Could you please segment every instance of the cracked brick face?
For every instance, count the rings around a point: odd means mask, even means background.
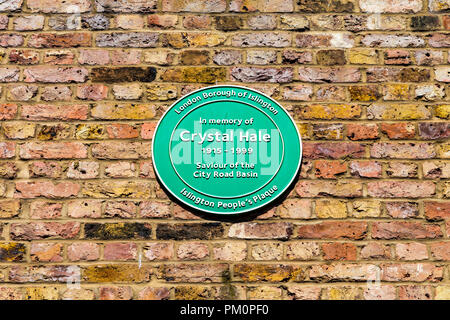
[[[33,0],[8,0],[0,2],[0,260],[0,299],[424,299],[450,299],[450,92],[449,88],[450,6],[449,0]],[[172,103],[185,94],[213,84],[234,84],[256,89],[274,98],[291,113],[303,138],[303,167],[290,192],[276,205],[244,221],[223,221],[188,211],[167,195],[154,174],[151,157],[151,142],[157,122]],[[382,286],[370,287],[365,283],[379,269]],[[68,289],[64,282],[79,276],[80,289]]]

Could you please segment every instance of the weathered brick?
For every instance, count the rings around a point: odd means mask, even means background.
[[[147,266],[141,266],[133,264],[108,264],[106,265],[92,265],[86,266],[82,268],[82,280],[89,283],[126,283],[131,281],[137,283],[148,282],[152,273],[151,267]]]
[[[266,1],[260,2],[262,1],[252,0],[248,1],[242,0],[232,0],[230,4],[230,11],[235,12],[252,12],[256,11],[265,12],[293,12],[293,3],[290,1],[274,0]]]
[[[345,83],[350,82],[357,82],[361,79],[361,74],[358,68],[340,67],[319,68],[305,67],[300,67],[298,70],[299,80],[306,82],[320,83],[329,82],[341,82]]]
[[[240,223],[232,225],[229,229],[228,236],[232,238],[249,239],[288,239],[292,234],[293,227],[291,223],[286,223],[281,222],[277,223]]]
[[[180,82],[203,83],[215,83],[218,81],[225,81],[226,77],[226,69],[219,67],[187,67],[183,68],[171,68],[167,69],[161,76],[162,80],[168,82]]]
[[[18,108],[16,104],[9,103],[7,104],[0,104],[0,120],[9,120],[14,119],[17,113],[17,110]]]
[[[420,282],[427,281],[436,282],[441,280],[443,276],[443,271],[442,267],[427,263],[410,263],[406,264],[386,264],[381,266],[382,270],[382,274],[381,279],[385,281],[403,281]]]
[[[62,216],[62,208],[63,207],[61,203],[53,202],[49,202],[37,201],[30,204],[30,214],[29,214],[31,219],[54,219]]]
[[[371,0],[360,0],[360,7],[363,12],[374,13],[415,13],[421,10],[423,5],[421,0],[416,0]]]
[[[100,290],[100,300],[131,300],[133,296],[133,291],[131,287],[127,286],[123,286],[121,287],[101,287]]]
[[[214,259],[224,261],[241,261],[246,259],[247,255],[247,244],[244,242],[240,242],[232,241],[234,242],[219,243],[215,245],[213,249],[213,253]]]
[[[24,69],[25,82],[59,83],[85,82],[88,76],[88,72],[85,68],[73,67],[62,67],[40,66],[32,67]]]
[[[125,142],[117,143],[105,142],[103,143],[99,143],[92,146],[92,154],[95,158],[102,159],[136,159],[149,158],[151,150],[150,144],[145,142]]]
[[[304,273],[303,269],[299,266],[288,265],[272,264],[236,264],[233,268],[233,273],[235,278],[242,281],[249,282],[276,282],[299,281],[304,278]]]
[[[441,122],[427,122],[425,123],[420,123],[419,126],[419,134],[422,138],[426,140],[439,139],[445,139],[449,137],[450,135],[450,125],[449,123]]]
[[[232,45],[236,47],[286,47],[290,45],[290,38],[291,38],[288,34],[282,33],[273,33],[269,32],[262,34],[255,33],[249,34],[243,34],[237,35],[232,38]]]
[[[104,82],[108,83],[123,82],[131,82],[135,81],[144,82],[151,82],[155,80],[156,74],[156,69],[153,67],[130,67],[108,68],[100,68],[96,67],[91,69],[90,75],[90,79],[94,82]]]
[[[91,44],[91,35],[88,33],[76,33],[58,34],[42,33],[37,34],[32,34],[28,42],[28,46],[36,48],[62,48],[85,47],[89,47]]]
[[[151,119],[155,117],[156,113],[154,105],[132,104],[105,104],[97,104],[91,111],[92,117],[99,119],[115,120],[130,119],[140,120],[147,119]]]
[[[53,222],[36,222],[32,223],[27,223],[23,224],[19,223],[15,223],[11,225],[10,234],[11,238],[15,240],[28,240],[51,239],[72,239],[77,238],[80,230],[80,223],[76,222],[59,223]]]
[[[91,7],[91,2],[87,0],[79,0],[59,1],[43,0],[45,1],[35,0],[27,0],[27,6],[32,12],[53,13],[73,13],[74,7],[76,7],[78,11],[76,12],[86,12],[90,11]]]
[[[226,0],[198,0],[190,1],[184,0],[180,1],[174,0],[162,0],[162,10],[170,12],[194,12],[213,13],[224,12],[226,8]]]
[[[26,247],[24,244],[20,243],[12,242],[8,242],[10,243],[0,243],[0,261],[3,262],[17,262],[24,261],[26,249]]]
[[[415,68],[404,68],[382,67],[369,67],[366,72],[367,78],[367,82],[425,82],[430,80],[431,75],[429,69]],[[440,73],[443,74],[445,69],[438,69],[443,71]]]
[[[181,260],[200,260],[204,259],[209,256],[209,249],[207,245],[203,243],[194,243],[190,242],[192,243],[185,243],[178,246],[177,253],[177,258]]]
[[[424,203],[424,207],[425,215],[428,220],[441,220],[450,218],[450,203],[448,202],[428,202],[428,201]]]
[[[434,147],[432,144],[424,143],[375,143],[371,148],[370,153],[373,158],[395,158],[422,159],[427,159],[432,158],[436,156],[436,152]]]
[[[350,164],[351,174],[354,175],[362,177],[373,178],[381,177],[382,169],[381,164],[377,162],[371,161],[366,161],[362,162],[353,162]]]
[[[104,247],[104,259],[107,260],[135,260],[137,256],[137,245],[134,243],[107,243]]]
[[[21,118],[29,120],[48,120],[52,119],[59,120],[83,120],[87,119],[88,111],[88,106],[86,105],[45,105],[23,105],[21,109]]]
[[[375,239],[433,239],[442,237],[442,232],[438,224],[425,224],[414,222],[375,222],[372,226],[372,237]]]
[[[84,196],[95,198],[118,198],[126,196],[132,198],[143,198],[147,199],[155,196],[155,186],[150,182],[121,181],[111,181],[107,183],[102,183],[91,181],[93,182],[86,182],[84,183],[81,191]]]
[[[309,275],[312,280],[321,281],[331,281],[335,282],[338,281],[342,282],[353,281],[366,281],[371,279],[375,279],[376,269],[374,265],[370,264],[332,264],[330,265],[313,265],[310,271]]]
[[[356,143],[343,143],[345,142],[333,143],[329,142],[311,143],[308,142],[303,144],[303,156],[307,159],[317,159],[324,158],[339,159],[348,157],[351,158],[362,158],[365,154],[365,150],[364,145]]]
[[[42,196],[46,198],[66,198],[76,196],[80,190],[80,186],[76,183],[70,182],[60,182],[56,184],[50,181],[27,182],[21,181],[20,182],[16,182],[15,187],[16,188],[14,196],[16,198],[34,198]]]
[[[78,271],[78,267],[74,266],[62,265],[55,265],[51,266],[41,265],[32,265],[30,266],[15,266],[11,268],[9,276],[9,280],[12,282],[22,283],[33,282],[56,283],[66,283],[75,279],[79,273]],[[40,299],[44,299],[41,296]],[[32,292],[29,293],[33,294]]]
[[[49,159],[57,159],[80,158],[87,158],[87,148],[84,144],[75,142],[65,142],[61,143],[57,142],[29,142],[22,145],[20,149],[20,157],[23,159],[38,159],[42,158]]]
[[[324,260],[356,260],[357,248],[354,244],[348,243],[324,243],[321,247],[324,254]]]
[[[386,170],[387,175],[391,177],[407,178],[411,177],[415,177],[417,176],[418,168],[417,164],[405,162],[391,162]]]
[[[370,47],[381,47],[392,48],[399,47],[403,48],[408,47],[421,47],[425,46],[425,40],[418,36],[404,35],[369,34],[364,36],[361,41],[365,46]]]
[[[308,224],[300,225],[297,230],[297,237],[301,239],[340,239],[361,240],[365,238],[368,231],[368,227],[367,223],[361,222],[347,222],[332,221],[328,222],[322,222],[314,224]]]
[[[170,298],[170,292],[168,288],[158,287],[160,288],[149,287],[145,288],[139,292],[138,297],[139,300],[166,300]]]
[[[96,38],[96,42],[97,46],[102,47],[121,47],[144,48],[149,48],[156,47],[159,37],[159,33],[149,32],[133,32],[129,33],[108,33],[98,34]]]
[[[223,237],[224,229],[222,225],[218,223],[203,223],[197,224],[188,223],[184,224],[158,224],[156,230],[156,235],[157,239],[166,240],[205,240],[221,238]]]
[[[203,282],[221,282],[226,277],[229,272],[229,268],[227,264],[179,264],[177,265],[163,265],[158,268],[156,275],[158,279],[163,279],[170,282],[192,282],[196,283]]]
[[[103,224],[99,223],[86,223],[84,227],[84,235],[86,239],[91,239],[112,240],[134,238],[139,238],[144,239],[148,238],[151,233],[151,226],[147,224],[139,223],[107,223]]]

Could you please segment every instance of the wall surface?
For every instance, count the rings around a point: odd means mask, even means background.
[[[0,89],[0,299],[389,299],[450,299],[450,160],[449,90],[450,0],[9,0],[0,2]],[[303,138],[304,156],[301,174],[290,194],[277,206],[245,221],[220,221],[194,215],[170,200],[156,181],[151,162],[151,140],[157,119],[175,99],[193,90],[216,83],[242,85],[260,90],[280,102],[295,118]]]

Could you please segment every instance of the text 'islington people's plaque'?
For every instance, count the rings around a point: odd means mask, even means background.
[[[288,113],[274,100],[259,92],[242,87],[225,85],[205,88],[191,93],[178,100],[164,115],[157,126],[153,140],[153,163],[158,177],[169,192],[179,200],[189,206],[202,211],[219,214],[236,214],[257,209],[276,199],[287,189],[297,174],[301,161],[301,145],[300,138],[296,125]]]

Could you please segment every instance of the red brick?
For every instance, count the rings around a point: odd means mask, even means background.
[[[450,217],[450,202],[424,202],[424,207],[425,215],[428,220],[436,220],[449,219]]]
[[[61,164],[55,161],[37,161],[29,164],[29,173],[31,177],[44,177],[51,178],[55,179],[61,177],[62,174],[64,169],[61,165]]]
[[[362,186],[361,182],[357,181],[350,181],[340,180],[336,182],[334,181],[312,181],[304,180],[297,183],[295,190],[300,197],[319,197],[323,196],[344,197],[350,197],[348,198],[358,197],[362,196]]]
[[[57,83],[84,82],[87,80],[88,74],[88,70],[84,68],[74,67],[64,67],[42,66],[36,66],[24,69],[24,81],[27,82]]]
[[[382,174],[382,167],[380,163],[375,161],[352,161],[349,166],[351,174],[355,176],[366,178],[380,178]]]
[[[73,33],[59,34],[41,33],[36,34],[32,34],[28,42],[28,46],[36,48],[72,48],[81,46],[82,47],[87,47],[91,46],[91,34],[87,33]]]
[[[77,97],[82,100],[92,100],[96,101],[99,100],[103,100],[107,98],[108,91],[108,87],[102,84],[91,84],[89,85],[82,85],[77,87]]]
[[[386,123],[382,123],[380,128],[382,132],[386,134],[390,139],[409,139],[414,137],[415,135],[415,126],[409,123],[391,123],[393,124]]]
[[[439,225],[435,224],[424,224],[417,222],[375,222],[372,226],[372,237],[375,239],[430,239],[441,238],[443,235]]]
[[[6,104],[0,104],[0,120],[10,120],[15,118],[17,111],[18,108],[16,104],[12,104],[8,103]]]
[[[370,182],[367,184],[369,196],[373,197],[390,198],[424,198],[431,197],[435,194],[436,190],[436,185],[432,182],[427,181],[423,182],[407,181],[378,181],[376,182]]]
[[[427,247],[425,244],[419,243],[398,243],[395,247],[396,256],[398,260],[407,260],[411,261],[416,260],[424,260],[428,259],[428,252]]]
[[[9,280],[12,282],[23,283],[32,282],[59,283],[66,283],[73,282],[77,277],[78,273],[78,269],[73,266],[65,265],[34,265],[30,266],[15,266],[11,267],[9,275]]]
[[[209,248],[207,244],[201,243],[183,243],[185,244],[181,244],[178,246],[177,255],[178,259],[183,260],[200,260],[204,259],[209,256]]]
[[[70,261],[91,261],[98,260],[100,256],[100,245],[93,243],[82,242],[77,243],[73,243],[67,247],[67,256]]]
[[[131,300],[133,296],[133,292],[132,288],[128,286],[123,286],[125,287],[104,287],[100,288],[100,300]]]
[[[114,139],[127,139],[136,138],[139,136],[139,132],[135,125],[117,123],[115,124],[108,125],[106,129],[108,134],[109,138]]]
[[[310,224],[300,225],[297,230],[297,237],[303,239],[340,239],[361,240],[365,238],[368,231],[368,227],[367,223],[359,222],[349,222],[330,221],[326,222],[322,222],[314,224]]]
[[[431,300],[433,295],[431,286],[407,285],[403,285],[405,286],[400,286],[398,287],[398,291],[399,299],[402,300]]]
[[[146,123],[142,124],[141,131],[141,135],[142,139],[152,139],[153,137],[154,132],[156,128],[157,122],[149,122],[151,123]]]
[[[16,144],[13,142],[0,142],[0,159],[3,159],[12,158],[15,156],[15,152]]]
[[[445,241],[447,242],[440,242],[432,243],[430,244],[431,256],[436,260],[449,261],[450,259],[450,241]]]
[[[62,213],[62,203],[53,202],[49,202],[37,201],[36,202],[32,202],[30,205],[30,218],[33,219],[53,219],[61,217]]]
[[[28,182],[20,181],[22,182],[16,182],[15,187],[16,187],[16,191],[14,195],[15,198],[34,198],[42,196],[48,198],[63,198],[72,197],[77,195],[80,189],[80,185],[76,183],[70,182],[60,182],[56,184],[50,181]]]
[[[59,262],[63,261],[62,250],[62,244],[48,243],[32,243],[30,251],[31,260],[38,262]]]
[[[337,178],[336,175],[345,174],[347,170],[347,165],[338,161],[316,161],[315,164],[315,173],[318,178],[323,178],[332,179]]]
[[[55,105],[41,105],[23,105],[21,108],[21,118],[29,120],[86,120],[88,116],[88,112],[89,108],[88,105],[61,105],[63,106]]]
[[[169,289],[161,287],[157,288],[153,287],[147,287],[143,289],[138,293],[138,299],[141,300],[166,300],[170,298],[170,293]]]
[[[23,159],[38,159],[42,158],[47,159],[59,159],[82,158],[87,158],[87,148],[84,144],[76,142],[61,142],[63,143],[55,142],[28,142],[20,146],[20,157]]]
[[[357,254],[357,248],[354,244],[348,243],[326,243],[322,245],[322,250],[324,254],[324,260],[356,260]]]
[[[307,159],[316,159],[325,158],[338,159],[347,157],[354,158],[361,158],[365,156],[365,150],[364,145],[357,143],[348,143],[340,142],[336,143],[326,142],[318,143],[308,142],[304,142],[303,145],[303,157]]]
[[[402,281],[421,282],[426,281],[437,282],[443,279],[443,268],[429,263],[409,263],[407,264],[386,264],[381,266],[382,271],[381,275],[381,279],[385,281],[395,282]]]
[[[348,124],[347,127],[347,137],[351,140],[370,140],[377,139],[379,134],[378,133],[378,126],[374,124],[363,125],[359,124]]]
[[[385,204],[386,208],[386,213],[393,218],[402,219],[404,219],[416,217],[419,215],[419,208],[417,204],[418,203],[410,202],[388,202]]]
[[[80,223],[76,222],[59,223],[53,222],[36,222],[32,223],[15,223],[11,225],[11,229],[10,233],[12,239],[17,240],[28,240],[51,239],[72,239],[77,238],[80,230]]]
[[[104,260],[136,260],[137,256],[137,245],[134,243],[107,243],[104,247]]]

